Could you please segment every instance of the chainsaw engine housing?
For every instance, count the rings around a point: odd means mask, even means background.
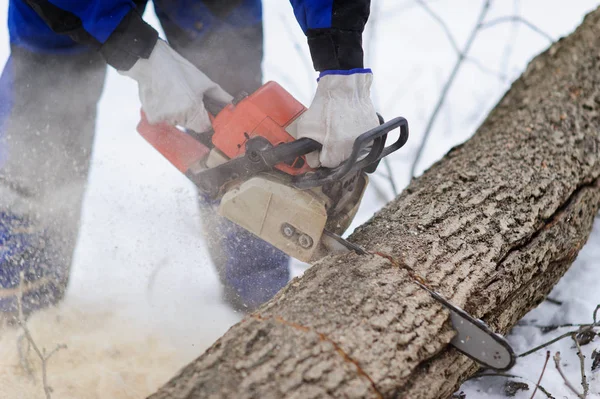
[[[220,201],[219,214],[239,225],[291,256],[306,262],[314,261],[328,254],[324,235],[341,234],[349,227],[358,209],[368,182],[367,173],[373,172],[381,159],[402,147],[408,139],[408,124],[404,118],[396,118],[358,136],[355,140],[351,156],[337,168],[312,168],[307,164],[305,155],[321,149],[321,144],[308,138],[295,139],[288,131],[293,131],[294,123],[307,109],[276,82],[268,82],[251,95],[239,95],[232,104],[215,104],[211,131],[205,132],[184,131],[166,124],[150,125],[143,115],[138,130],[142,136],[193,182],[203,196]],[[387,133],[400,127],[400,134],[393,144],[386,146]]]
[[[236,187],[228,189],[222,199],[218,210],[219,214],[237,224],[291,256],[306,263],[321,258],[326,254],[326,250],[320,246],[321,237],[325,228],[337,234],[343,233],[349,226],[357,211],[368,181],[365,174],[356,175],[351,187],[347,184],[344,190],[344,207],[338,207],[339,199],[334,200],[325,193],[322,188],[300,190],[291,186],[284,175],[270,174],[266,176],[255,177],[243,182]]]

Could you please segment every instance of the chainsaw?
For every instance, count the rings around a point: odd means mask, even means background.
[[[211,116],[212,130],[205,132],[184,131],[167,124],[149,124],[143,113],[137,131],[196,186],[201,196],[219,203],[218,213],[289,255],[304,262],[313,262],[325,256],[353,251],[363,255],[368,252],[341,237],[352,221],[357,212],[368,183],[368,175],[374,172],[382,159],[404,146],[408,139],[408,124],[405,118],[398,117],[386,122],[379,116],[380,125],[358,136],[355,141],[350,157],[336,168],[310,168],[305,155],[321,149],[321,144],[309,138],[294,139],[294,124],[307,109],[276,82],[268,82],[251,94],[241,93],[229,104],[219,104],[205,98],[205,106]],[[455,306],[420,281],[415,281],[450,311],[452,324],[457,333],[451,343],[460,351],[487,367],[502,370],[512,367],[515,361],[514,353],[509,344],[482,322]],[[398,137],[387,146],[388,134],[399,129]]]

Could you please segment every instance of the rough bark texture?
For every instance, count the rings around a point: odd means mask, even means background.
[[[504,334],[528,311],[537,305],[566,271],[586,241],[600,204],[600,9],[587,16],[580,29],[533,60],[524,74],[512,87],[471,140],[455,148],[360,229],[350,239],[373,252],[381,251],[405,262],[454,303],[488,322],[496,330]],[[380,255],[328,257],[313,265],[302,277],[294,280],[266,305],[230,329],[222,338],[151,398],[302,398],[325,397],[360,398],[447,398],[478,366],[447,344],[453,335],[448,322],[448,312],[414,284],[406,272]]]

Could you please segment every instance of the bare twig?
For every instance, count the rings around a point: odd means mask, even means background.
[[[593,313],[593,323],[568,323],[557,325],[544,325],[521,323],[516,326],[523,327],[531,327],[540,328],[544,332],[555,330],[559,328],[572,327],[578,327],[581,329],[577,332],[582,332],[589,331],[596,327],[600,327],[600,322],[597,318],[597,314],[600,309],[600,303],[595,309]],[[545,299],[549,301],[549,298]]]
[[[385,99],[382,103],[385,108],[388,108],[392,102],[398,102],[402,97],[411,92],[411,89],[414,84],[419,78],[422,73],[422,69],[415,66],[410,71],[407,75],[404,76],[401,82],[400,81],[394,90],[393,90],[391,95]]]
[[[568,380],[560,367],[560,352],[556,352],[555,356],[553,357],[557,371],[558,371],[566,385],[577,397],[581,399],[585,399],[585,397],[576,390],[573,386]]]
[[[371,178],[369,182],[370,187],[372,187],[377,197],[381,202],[382,204],[386,204],[391,200],[387,194],[387,192],[382,188],[377,180],[378,179]],[[378,176],[386,180],[386,181],[390,181],[388,175],[380,172],[376,172],[374,175]]]
[[[393,172],[388,158],[384,158],[383,161],[385,167],[387,171],[389,177],[389,181],[393,192],[394,193],[394,197],[398,196],[399,192],[395,183],[393,176]]]
[[[151,273],[148,280],[146,287],[146,294],[148,302],[152,304],[152,297],[157,277],[160,271],[169,266],[168,258],[163,258],[156,266]]]
[[[382,16],[382,20],[392,19],[396,18],[399,13],[405,12],[413,8],[418,7],[413,0],[409,0],[401,2],[397,0],[397,4],[393,4],[397,7],[395,7],[386,11],[385,15]]]
[[[546,358],[543,366],[542,371],[539,378],[535,388],[530,398],[530,399],[534,399],[534,397],[541,382],[546,369],[546,367],[550,357],[550,351],[547,351],[546,356]]]
[[[443,30],[451,45],[457,54],[462,53],[451,31],[448,26],[442,18],[430,8],[426,2],[422,0],[416,0],[417,4],[423,8],[425,12],[431,16],[439,25]]]
[[[517,324],[517,327],[525,327],[538,328],[543,331],[541,333],[546,333],[560,328],[575,327],[580,327],[584,328],[588,327],[595,327],[595,324],[585,323],[565,323],[567,324],[555,325],[549,325],[527,324]]]
[[[367,64],[372,65],[375,53],[375,48],[374,44],[376,41],[377,29],[380,16],[380,1],[374,1],[371,7],[370,20],[371,27],[370,31],[370,35],[367,41],[367,45],[365,50],[367,57]],[[389,159],[385,158],[384,157],[383,162],[388,173],[388,180],[394,194],[394,197],[398,195],[398,190],[394,180],[394,176]],[[378,109],[380,105],[379,98],[379,93],[375,84],[372,89],[372,96],[373,102]]]
[[[543,36],[551,43],[555,42],[554,38],[545,32],[529,21],[518,15],[514,15],[510,16],[506,16],[495,19],[481,24],[481,29],[485,29],[490,28],[499,24],[507,22],[517,22],[522,24],[528,27],[535,32]]]
[[[512,374],[502,373],[480,373],[482,374],[477,374],[469,378],[468,380],[474,379],[482,377],[498,377],[513,378],[517,378],[534,383],[535,384],[534,382],[524,377]],[[555,397],[548,392],[543,386],[538,383],[537,385],[536,383],[536,389],[538,389],[538,387],[540,391],[545,394],[548,399],[555,399]]]
[[[505,77],[505,81],[508,80],[510,60],[518,34],[520,24],[514,20],[511,26],[511,30],[507,41],[504,47],[502,57],[502,63],[500,69],[500,74]],[[513,0],[513,15],[519,15],[520,9],[520,0]]]
[[[35,382],[35,377],[28,358],[30,351],[31,347],[31,343],[27,340],[25,340],[25,335],[21,334],[17,339],[17,347],[20,363],[21,366],[31,380],[31,381]],[[26,343],[27,347],[26,351],[24,351],[24,343]]]
[[[530,350],[518,355],[518,357],[525,357],[533,353],[554,343],[565,338],[577,333],[577,331],[570,331],[553,339],[534,348]]]
[[[470,57],[465,57],[465,61],[473,65],[479,69],[482,73],[492,76],[498,79],[498,80],[505,81],[507,77],[506,75],[501,72],[496,71],[490,68],[489,68],[480,61],[478,59]]]
[[[66,345],[59,345],[46,356],[45,349],[41,351],[35,342],[28,328],[24,317],[22,300],[23,296],[23,291],[24,273],[20,272],[20,279],[17,296],[17,303],[18,311],[17,322],[23,331],[25,337],[41,361],[42,367],[42,374],[43,388],[45,393],[46,399],[51,399],[52,388],[48,385],[47,376],[47,362],[58,350],[66,348]]]
[[[585,368],[584,357],[578,340],[576,334],[572,334],[572,338],[575,343],[578,352],[577,352],[580,362],[581,379],[581,383],[583,388],[583,397],[586,398],[589,392],[589,386],[587,382],[587,378],[585,372]]]
[[[548,298],[547,296],[546,301],[552,304],[557,305],[559,306],[563,304],[563,302],[559,300],[549,297]]]
[[[536,388],[539,388],[540,391],[545,394],[548,399],[555,399],[555,397],[548,392],[542,385],[537,385]]]
[[[433,126],[442,107],[449,91],[478,33],[486,16],[490,6],[490,0],[486,0],[483,5],[478,18],[477,22],[472,30],[466,43],[462,50],[459,53],[458,58],[448,79],[441,92],[440,96],[428,121],[420,144],[410,170],[410,178],[414,177],[416,169],[420,160],[422,153],[427,142]]]
[[[426,12],[431,17],[437,22],[444,32],[450,44],[459,57],[462,53],[450,29],[444,20],[436,13],[431,9],[425,1],[421,0],[416,0],[417,4],[419,4]],[[478,60],[474,58],[468,57],[465,53],[464,57],[464,61],[471,63],[479,69],[484,73],[496,77],[501,80],[505,80],[505,76],[501,73],[494,71],[486,66]]]

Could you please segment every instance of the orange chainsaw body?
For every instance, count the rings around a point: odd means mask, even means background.
[[[214,133],[212,137],[213,145],[231,159],[235,158],[245,153],[245,145],[248,140],[257,136],[265,138],[274,146],[296,140],[285,129],[307,109],[276,82],[268,82],[252,94],[235,104],[228,104],[213,120]],[[291,165],[281,164],[275,166],[280,170],[291,175],[303,174],[310,170],[303,157],[298,157]]]
[[[289,93],[278,84],[274,82],[268,82],[252,94],[233,104],[226,105],[212,120],[213,129],[212,142],[217,149],[230,159],[238,157],[245,153],[247,140],[257,136],[265,138],[274,146],[296,140],[285,129],[307,109]],[[210,150],[191,136],[175,127],[164,123],[150,124],[142,112],[142,119],[138,126],[138,132],[154,147],[177,168],[184,173],[207,156]],[[280,163],[274,167],[292,176],[305,173],[311,170],[303,157],[299,157],[289,164]]]

